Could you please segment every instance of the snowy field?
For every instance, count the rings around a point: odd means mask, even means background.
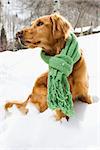
[[[7,52],[0,53],[0,150],[100,150],[100,90],[99,92],[100,86],[100,66],[99,68],[100,60],[100,34],[93,35],[85,36],[79,38],[80,47],[84,50],[84,54],[86,58],[88,68],[89,76],[90,88],[90,92],[94,99],[94,103],[90,105],[80,102],[75,102],[75,109],[76,113],[68,122],[64,119],[61,121],[55,121],[53,114],[53,112],[49,109],[42,113],[39,113],[35,107],[31,104],[28,105],[29,113],[25,116],[18,111],[15,106],[11,109],[9,113],[5,112],[3,108],[4,103],[10,100],[25,100],[29,94],[30,94],[36,79],[40,74],[48,70],[48,66],[41,60],[40,55],[40,48],[33,49],[23,50],[15,52],[11,52],[5,51]]]

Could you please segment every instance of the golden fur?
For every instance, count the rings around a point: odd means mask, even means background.
[[[64,18],[62,16],[55,14],[51,14],[53,15],[44,16],[39,18],[32,22],[32,23],[31,27],[27,28],[25,28],[21,31],[16,34],[16,38],[18,39],[20,38],[21,43],[28,48],[40,47],[43,48],[46,53],[50,55],[54,55],[59,54],[61,50],[65,45],[65,43],[69,35],[69,34],[71,27],[70,23]],[[88,77],[86,65],[85,60],[82,53],[80,60],[75,64],[73,68],[73,72],[71,74],[68,78],[70,85],[72,96],[74,102],[77,98],[78,99],[89,104],[92,103],[92,99],[91,96],[88,95]],[[5,106],[5,108],[6,110],[11,107],[12,107],[14,103],[22,112],[26,113],[28,110],[25,108],[28,102],[29,101],[36,105],[36,106],[40,112],[42,112],[46,110],[48,108],[47,103],[47,87],[48,73],[44,73],[38,78],[33,88],[32,92],[26,101],[22,103],[14,102],[8,102]],[[64,115],[61,111],[62,110],[56,110],[56,119],[58,120],[65,116]]]

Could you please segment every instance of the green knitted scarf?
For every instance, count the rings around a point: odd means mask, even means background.
[[[80,59],[81,53],[79,49],[79,47],[78,42],[74,33],[70,33],[70,35],[66,43],[65,48],[62,49],[60,54],[53,56],[46,55],[44,51],[41,51],[41,57],[49,66],[48,83],[48,104],[49,108],[53,109],[58,109],[62,110],[62,111],[65,115],[69,116],[69,117],[73,115],[74,111],[73,106],[72,95],[71,95],[69,83],[67,77],[71,74],[73,69],[73,65]]]

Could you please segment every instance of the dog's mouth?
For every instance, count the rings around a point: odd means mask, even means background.
[[[41,43],[41,41],[39,41],[32,44],[37,45]]]
[[[21,47],[22,48],[28,48],[30,46],[28,45],[33,45],[33,47],[38,46],[41,42],[42,41],[38,41],[33,43],[32,42],[28,40],[24,41],[22,40],[18,37],[17,39],[16,37],[16,40]]]
[[[41,41],[39,41],[32,43],[31,41],[27,40],[25,41],[26,45],[30,44],[37,45],[41,43]]]
[[[27,49],[27,45],[25,45],[25,44],[18,36],[16,39],[17,44],[18,42],[18,48],[19,46],[22,50],[23,47],[23,49]]]
[[[25,48],[27,48],[31,46],[32,47],[33,45],[33,48],[37,46],[41,43],[41,41],[33,42],[29,41],[31,40],[26,40],[24,41],[19,38],[18,37],[18,41],[21,46]]]
[[[37,41],[33,42],[27,39],[28,40],[24,40],[18,37],[15,38],[16,42],[16,46],[18,49],[22,49],[33,48],[38,47],[41,43],[41,41]]]

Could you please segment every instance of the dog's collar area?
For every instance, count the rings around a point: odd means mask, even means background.
[[[70,91],[70,87],[68,81],[69,80],[65,77],[67,76],[67,77],[72,73],[73,69],[73,65],[79,60],[81,56],[81,52],[80,52],[78,43],[75,35],[73,34],[75,33],[70,33],[70,35],[66,43],[65,48],[62,49],[59,55],[51,56],[47,55],[44,51],[41,51],[41,56],[44,61],[49,65],[48,85],[48,104],[49,108],[53,109],[59,109],[67,116],[72,116],[74,112],[73,105],[72,96]]]

